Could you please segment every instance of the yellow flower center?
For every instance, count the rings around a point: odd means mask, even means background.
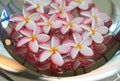
[[[37,3],[36,5],[38,10],[41,6],[40,3]]]
[[[68,27],[72,28],[73,27],[73,23],[72,22],[68,22],[67,24],[67,28]]]
[[[59,9],[59,13],[62,14],[63,13],[63,9]]]
[[[80,4],[82,3],[82,0],[76,0],[74,1]]]
[[[82,47],[83,47],[81,43],[78,43],[78,45],[77,43],[75,47],[78,49],[82,49]]]
[[[97,21],[98,17],[97,16],[93,16],[94,20]]]
[[[50,51],[52,54],[56,54],[57,51],[58,53],[58,48],[54,47],[53,46],[50,50]]]
[[[93,29],[89,31],[93,34],[91,35],[94,35],[96,34],[96,31],[97,30]]]
[[[24,20],[25,23],[29,23],[30,19],[29,17],[25,17]]]
[[[37,40],[38,37],[35,35],[31,35],[30,37],[31,41],[33,41]]]
[[[50,27],[54,24],[52,22],[48,21],[46,25],[49,27]]]

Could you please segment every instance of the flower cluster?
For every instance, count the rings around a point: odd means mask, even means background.
[[[106,34],[107,36],[108,32],[108,27],[104,24],[107,23],[110,19],[110,18],[107,14],[100,12],[100,10],[94,6],[94,4],[92,0],[25,0],[25,5],[23,9],[22,14],[19,15],[17,14],[13,16],[12,15],[12,19],[16,24],[13,32],[19,32],[19,36],[18,34],[17,37],[12,36],[17,40],[15,51],[20,54],[24,54],[25,58],[29,61],[36,64],[36,67],[40,70],[49,70],[53,72],[61,74],[65,71],[64,69],[69,67],[70,70],[75,70],[79,67],[82,66],[89,66],[94,64],[96,62],[91,58],[97,53],[103,52],[104,49],[97,51],[98,49],[103,47],[104,46],[104,39]]]

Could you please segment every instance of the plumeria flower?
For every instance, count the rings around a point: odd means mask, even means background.
[[[12,17],[12,20],[18,23],[16,24],[15,29],[17,31],[18,31],[25,26],[26,27],[30,29],[32,29],[36,26],[35,21],[38,21],[40,18],[39,13],[35,13],[31,14],[24,9],[26,8],[23,8],[23,15],[16,15]]]
[[[44,7],[48,6],[51,2],[51,0],[24,0],[30,4],[30,7],[29,5],[27,9],[28,11],[31,10],[35,9],[37,12],[44,13]]]
[[[83,21],[83,18],[79,17],[74,18],[67,14],[66,16],[66,20],[61,22],[61,23],[65,24],[64,25],[60,30],[62,34],[64,34],[70,30],[70,29],[75,32],[81,32],[82,30],[81,25]]]
[[[72,1],[68,4],[71,6],[75,7],[76,8],[77,7],[83,10],[87,10],[89,8],[89,4],[93,3],[93,1],[91,0],[70,0]]]
[[[84,25],[82,28],[86,30],[87,30],[87,31],[83,33],[83,34],[86,39],[89,35],[95,43],[102,43],[104,40],[103,34],[104,36],[108,31],[109,29],[105,26],[97,26],[95,25],[95,21],[92,22],[92,27],[89,27]]]
[[[89,47],[92,43],[91,39],[89,38],[83,40],[83,39],[79,33],[73,33],[73,35],[74,43],[70,42],[72,43],[68,45],[70,45],[73,46],[71,52],[70,50],[70,55],[74,60],[79,53],[80,51],[80,55],[81,54],[88,57],[91,56],[93,56],[93,50]]]
[[[51,6],[53,9],[52,8],[49,12],[49,14],[56,14],[54,13],[59,14],[60,17],[65,18],[65,14],[73,9],[73,7],[71,6],[66,6],[66,1],[64,0],[58,0],[60,1],[57,0],[56,2],[57,3],[52,3]],[[58,3],[60,4],[55,4]]]
[[[85,20],[87,21],[83,22],[86,24],[89,23],[94,20],[96,21],[94,22],[96,22],[98,26],[104,25],[104,23],[109,21],[110,19],[110,18],[107,14],[103,13],[100,12],[98,8],[92,8],[90,12],[86,11],[86,12],[79,13],[82,15],[87,17],[89,18]]]
[[[23,29],[19,31],[24,35],[23,38],[20,39],[17,44],[17,47],[20,47],[26,44],[27,42],[28,46],[28,47],[32,52],[37,53],[39,49],[39,43],[43,43],[47,42],[50,38],[48,35],[44,34],[40,34],[37,28],[35,29],[34,30],[34,31],[29,30],[27,29]]]
[[[56,20],[56,18],[58,16],[54,15],[50,16],[50,18],[48,18],[44,15],[41,15],[42,20],[43,18],[43,23],[42,21],[36,24],[39,25],[43,26],[43,30],[45,33],[49,33],[49,32],[51,28],[56,29],[61,27],[62,25],[63,24]]]
[[[43,62],[49,58],[50,58],[50,59],[54,64],[58,66],[62,66],[64,63],[64,62],[63,58],[61,54],[65,54],[70,51],[71,47],[67,45],[60,45],[60,41],[59,38],[55,37],[52,37],[50,44],[41,44],[40,47],[41,49],[46,50],[42,52],[39,58],[39,61],[42,62]]]

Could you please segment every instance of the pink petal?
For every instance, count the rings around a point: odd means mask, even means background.
[[[37,21],[41,18],[40,13],[35,13],[30,16],[31,20],[36,21]]]
[[[78,33],[73,33],[73,36],[75,43],[80,43],[82,39],[81,35]]]
[[[42,5],[41,7],[36,9],[38,11],[36,12],[44,13],[44,7]]]
[[[86,67],[89,66],[94,65],[96,62],[94,60],[90,59],[81,59],[80,61],[81,65]]]
[[[98,16],[98,17],[102,19],[106,22],[107,22],[111,19],[110,18],[107,14],[103,13],[99,13]]]
[[[48,43],[44,43],[46,44],[41,44],[38,46],[42,49],[44,49],[49,50],[50,48],[50,44]]]
[[[62,45],[58,47],[58,51],[63,54],[68,53],[71,49],[71,47],[67,45]]]
[[[93,19],[89,18],[87,19],[86,17],[86,20],[83,21],[83,24],[88,24],[93,21],[91,20]]]
[[[82,1],[82,2],[78,7],[83,10],[87,10],[89,7],[88,3],[86,1]]]
[[[76,43],[72,40],[65,40],[63,43],[63,45],[72,46],[76,45],[74,44]]]
[[[39,70],[48,70],[50,67],[50,63],[49,62],[47,63],[38,63],[37,66]]]
[[[64,63],[64,61],[62,57],[59,53],[55,53],[57,54],[53,54],[51,57],[52,62],[57,65],[60,66],[62,66]]]
[[[44,15],[41,15],[41,19],[42,18],[44,22],[48,22],[48,18]]]
[[[54,47],[58,47],[60,44],[60,39],[57,37],[52,37],[51,42],[51,46]]]
[[[28,53],[26,53],[25,56],[26,57],[28,62],[32,63],[36,63],[37,62],[35,57],[34,54]]]
[[[12,16],[12,20],[15,21],[23,21],[23,16],[21,15],[14,15],[16,16]]]
[[[20,33],[28,37],[30,37],[32,35],[32,31],[28,29],[24,28],[23,27],[20,31]]]
[[[18,41],[17,46],[18,47],[19,47],[29,42],[30,40],[31,39],[27,37],[23,37],[25,38],[22,38]]]
[[[89,47],[83,46],[81,50],[80,48],[80,53],[85,56],[93,56],[93,52]]]
[[[36,8],[36,6],[34,5],[30,5],[32,6],[29,6],[25,9],[28,11]]]
[[[39,46],[37,41],[35,39],[34,41],[30,41],[28,44],[29,49],[33,52],[36,53],[38,52]]]
[[[63,26],[63,28],[62,26],[60,30],[61,32],[63,34],[67,33],[70,28],[65,26]]]
[[[100,18],[98,18],[97,21],[96,21],[98,26],[100,26],[104,25],[104,21]]]
[[[32,30],[36,27],[36,23],[33,21],[28,21],[30,22],[25,24],[25,25],[28,29]]]
[[[71,1],[69,5],[75,8],[76,6],[77,8],[77,3],[75,1]]]
[[[58,8],[59,10],[59,6],[57,4],[53,3],[51,3],[50,6],[57,10]]]
[[[15,27],[15,30],[18,31],[26,24],[23,22],[18,22]]]
[[[79,60],[76,60],[74,63],[73,69],[76,70],[78,67],[79,69],[79,67],[81,64]]]
[[[90,37],[90,35],[91,33],[87,31],[86,31],[82,33],[83,40],[88,39],[86,38]]]
[[[58,22],[60,21],[56,21],[54,22],[52,27],[56,29],[57,28],[58,28],[62,27],[62,23]]]
[[[94,16],[100,13],[100,10],[96,7],[95,7],[91,9],[92,15]]]
[[[75,8],[71,6],[66,6],[65,9],[67,12],[73,10]]]
[[[92,40],[89,36],[87,39],[83,40],[83,45],[88,46],[90,46],[92,44]]]
[[[48,35],[44,34],[40,34],[39,33],[38,38],[37,40],[42,43],[43,43],[47,42],[50,38]]]
[[[46,26],[45,27],[44,25],[43,30],[45,33],[49,33],[50,29],[50,27]]]
[[[94,47],[95,52],[100,54],[104,52],[107,48],[104,44],[95,44]]]
[[[80,25],[74,24],[73,28],[71,29],[74,31],[80,33],[82,32],[82,27],[81,29]]]
[[[102,43],[104,39],[102,35],[101,34],[97,32],[95,35],[92,35],[92,40],[93,38],[94,42],[98,43]]]
[[[50,4],[51,2],[51,0],[42,0],[41,3],[41,5],[46,6]]]
[[[109,29],[105,26],[101,26],[101,27],[96,28],[97,32],[99,32],[101,34],[106,34],[107,33]]]
[[[81,12],[80,15],[87,17],[91,18],[90,17],[93,15],[88,11],[83,11],[85,12]]]
[[[50,51],[45,51],[41,53],[39,59],[40,62],[43,62],[48,59],[51,55]]]
[[[78,54],[79,50],[80,49],[72,48],[71,52],[70,50],[70,56],[73,58],[71,59],[75,59]]]
[[[83,19],[82,17],[78,17],[72,20],[74,21],[71,22],[78,24],[82,23]]]

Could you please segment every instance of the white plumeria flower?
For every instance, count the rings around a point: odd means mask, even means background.
[[[95,21],[93,19],[92,23],[92,27],[89,27],[84,25],[82,28],[86,30],[87,30],[87,31],[83,33],[84,37],[86,38],[90,36],[94,42],[99,43],[101,43],[105,40],[104,39],[103,35],[107,33],[109,29],[105,26],[97,26],[95,25]]]
[[[61,27],[62,26],[62,22],[61,24],[60,22],[56,20],[56,15],[49,16],[51,17],[49,18],[45,17],[47,16],[41,15],[41,17],[43,20],[43,22],[40,22],[36,24],[39,25],[43,26],[43,30],[45,33],[49,33],[49,32],[51,28],[56,29]]]
[[[17,31],[18,31],[25,26],[26,27],[29,29],[34,29],[34,28],[36,25],[35,21],[39,20],[40,18],[40,17],[39,13],[35,13],[31,14],[26,11],[24,7],[23,10],[23,15],[16,15],[12,17],[12,20],[18,23],[16,24],[15,29]]]
[[[79,53],[80,51],[80,55],[81,54],[85,56],[93,56],[93,50],[89,47],[92,43],[91,39],[90,38],[84,39],[81,37],[79,33],[73,33],[73,35],[74,43],[71,42],[71,45],[69,42],[69,45],[73,46],[73,47],[70,52],[70,55],[74,60]]]
[[[61,18],[65,18],[65,14],[73,9],[73,7],[71,6],[66,6],[66,1],[64,0],[58,0],[60,1],[55,1],[60,4],[53,3],[52,2],[51,7],[54,8],[49,11],[49,14],[55,14],[56,13],[57,15],[58,13]]]
[[[55,37],[52,37],[50,44],[42,44],[41,43],[40,48],[46,50],[44,51],[40,54],[39,60],[40,62],[44,62],[46,60],[50,57],[51,61],[55,64],[59,66],[61,66],[65,63],[64,62],[63,58],[61,54],[66,54],[70,51],[71,47],[67,45],[62,44],[64,45],[60,45],[60,41],[59,38]]]
[[[72,0],[69,5],[75,7],[77,7],[83,10],[87,10],[89,8],[89,4],[93,3],[93,1],[91,0]]]
[[[24,0],[30,4],[30,7],[29,5],[27,9],[28,11],[31,10],[35,9],[37,12],[44,13],[44,7],[48,6],[51,2],[51,0]]]
[[[80,14],[89,18],[90,19],[85,20],[84,22],[85,24],[89,23],[94,20],[96,21],[94,22],[96,22],[98,26],[104,25],[104,23],[109,21],[110,19],[110,17],[105,13],[101,13],[98,8],[92,8],[90,12],[87,11],[85,12],[80,13]]]
[[[39,49],[39,43],[43,43],[47,42],[50,38],[49,36],[45,34],[41,34],[39,33],[39,29],[35,28],[37,29],[33,29],[35,30],[33,31],[26,29],[21,29],[20,32],[25,36],[19,40],[18,39],[17,47],[20,47],[26,44],[27,43],[29,48],[32,52],[37,53]]]
[[[60,30],[62,34],[64,34],[70,30],[70,29],[75,32],[79,32],[80,33],[82,31],[81,24],[83,20],[84,19],[80,17],[74,18],[67,14],[66,15],[66,20],[65,21],[61,21],[61,23],[65,24],[64,25]]]

